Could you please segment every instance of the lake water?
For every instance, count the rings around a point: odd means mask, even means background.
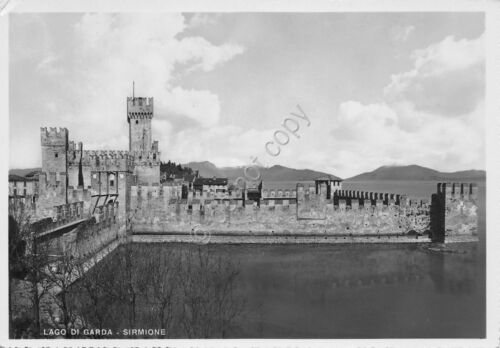
[[[97,273],[108,265],[114,265],[112,278],[117,282],[107,287],[123,288],[123,279],[135,279],[133,288],[137,295],[133,306],[122,297],[108,306],[120,316],[109,315],[103,324],[118,329],[129,327],[168,327],[168,337],[294,338],[479,338],[485,336],[485,194],[484,185],[479,186],[479,243],[448,244],[444,246],[399,244],[265,245],[133,244],[121,247],[95,268]],[[365,183],[351,183],[344,185],[344,189],[365,190],[377,192],[403,192],[415,197],[429,197],[435,190],[435,183],[385,183],[369,186]],[[158,321],[158,300],[166,289],[172,289],[169,312],[172,316],[171,321]],[[173,264],[178,271],[176,278],[170,278]],[[75,291],[76,296],[86,296]]]

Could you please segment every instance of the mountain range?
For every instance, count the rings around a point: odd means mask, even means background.
[[[334,175],[323,172],[306,169],[295,169],[279,165],[275,165],[271,167],[258,167],[260,173],[263,181],[310,181],[323,176],[329,176],[333,179],[340,180],[340,178]],[[181,165],[199,171],[200,176],[205,177],[226,177],[232,181],[239,177],[245,178],[244,167],[218,167],[208,161],[202,162],[191,162]],[[250,169],[248,175],[254,177],[258,174],[254,169]]]
[[[441,172],[421,166],[415,165],[408,165],[406,166],[382,166],[370,172],[363,173],[344,180],[347,181],[379,181],[383,180],[400,181],[408,180],[423,181],[454,181],[459,180],[484,181],[487,173],[483,170],[469,170],[453,172]],[[308,169],[294,169],[279,165],[275,165],[268,168],[259,167],[262,177],[264,181],[310,181],[322,176],[329,176],[333,179],[338,179],[340,178],[332,174]],[[209,161],[203,162],[191,162],[183,165],[199,171],[200,175],[204,177],[226,177],[233,180],[240,176],[244,176],[243,167],[223,167],[219,168]],[[249,175],[255,175],[252,170]]]
[[[483,170],[469,170],[453,172],[441,172],[428,168],[416,165],[409,165],[407,166],[382,166],[370,172],[360,174],[344,180],[347,181],[374,181],[389,180],[396,181],[400,180],[445,181],[484,181],[487,173]],[[264,181],[310,181],[323,176],[329,176],[333,179],[339,179],[339,177],[328,173],[306,169],[295,169],[279,165],[275,165],[271,167],[259,167],[259,171]],[[203,177],[223,177],[233,180],[239,177],[244,177],[244,167],[218,167],[208,161],[201,162],[190,162],[182,165],[199,171],[199,174]],[[13,169],[9,170],[9,174],[24,176],[33,172],[40,171],[42,168],[31,168],[27,169]],[[252,170],[247,174],[255,176],[255,171]]]
[[[481,181],[486,179],[486,172],[483,170],[469,170],[453,172],[441,172],[428,168],[416,165],[409,165],[405,166],[383,166],[378,168],[373,171],[360,174],[350,178],[346,179],[346,181],[371,181],[390,180],[394,181],[399,180],[416,180],[429,181],[464,180]]]

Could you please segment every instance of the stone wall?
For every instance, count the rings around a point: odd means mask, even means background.
[[[214,234],[208,235],[196,234],[148,234],[135,234],[130,237],[130,241],[136,243],[192,243],[203,244],[207,243],[214,244],[343,244],[366,243],[425,243],[429,241],[428,238],[424,238],[416,236],[385,235],[377,236],[359,236],[313,235],[278,235],[234,234],[230,235],[226,234]]]
[[[49,216],[54,206],[68,203],[67,202],[67,190],[66,173],[64,172],[59,173],[53,172],[47,173],[43,172],[39,174],[39,194],[37,204],[37,215],[41,218]]]
[[[180,190],[176,188],[167,188],[157,185],[150,186],[131,186],[131,208],[129,217],[133,231],[168,232],[190,232],[195,231],[255,233],[267,234],[278,233],[285,233],[306,235],[318,233],[335,234],[405,234],[412,231],[423,234],[428,230],[430,221],[429,203],[405,200],[403,205],[396,204],[395,200],[367,199],[361,204],[354,199],[336,199],[341,196],[334,195],[333,199],[326,200],[326,189],[322,194],[316,195],[311,187],[304,188],[298,187],[297,197],[286,197],[283,192],[270,190],[259,203],[233,198],[195,198],[185,199],[179,198]]]
[[[42,221],[33,225],[39,233],[39,235],[45,243],[50,243],[51,250],[56,254],[60,254],[70,252],[73,257],[81,257],[85,259],[90,257],[106,246],[115,241],[120,240],[125,240],[126,233],[125,226],[117,221],[115,212],[117,208],[117,203],[98,207],[95,214],[91,217],[87,217],[84,221],[79,224],[72,230],[56,237],[52,237],[46,233],[52,231],[59,227],[63,227],[72,221],[81,217],[64,211],[64,207],[59,207],[58,218],[51,221]]]
[[[134,173],[137,178],[138,184],[151,184],[160,182],[160,164],[159,160],[157,161],[153,161],[149,163],[136,164],[135,168]]]
[[[439,183],[437,189],[437,193],[432,195],[432,207],[431,211],[432,221],[432,239],[437,242],[441,242],[445,240],[446,236],[469,235],[477,235],[478,219],[477,185],[467,183]]]
[[[431,204],[426,200],[412,200],[404,195],[355,191],[335,190],[331,199],[326,199],[326,189],[320,190],[316,195],[314,187],[298,185],[296,194],[293,190],[289,192],[268,190],[259,202],[247,201],[233,197],[224,198],[191,196],[186,199],[180,198],[180,188],[157,185],[131,186],[131,203],[129,215],[130,228],[132,232],[165,233],[215,233],[222,234],[226,232],[237,233],[244,235],[266,235],[283,234],[308,236],[317,234],[357,236],[368,235],[412,235],[429,233],[431,228]],[[475,200],[474,185],[462,185],[438,184],[438,192],[443,192],[443,187],[454,187],[442,197],[446,197],[443,207],[435,207],[447,217],[443,221],[447,235],[474,235],[477,230],[477,204]]]

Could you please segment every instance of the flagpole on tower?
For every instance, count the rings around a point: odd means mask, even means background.
[[[135,97],[135,81],[133,81],[133,100]]]

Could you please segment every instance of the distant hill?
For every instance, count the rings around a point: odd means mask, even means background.
[[[26,169],[10,169],[9,171],[9,175],[15,175],[23,177],[34,172],[40,172],[41,170],[41,168],[30,168]]]
[[[339,179],[337,176],[322,172],[306,169],[295,169],[279,165],[275,165],[269,168],[259,167],[259,168],[263,181],[310,181],[322,176],[329,176],[333,179]],[[200,176],[205,177],[225,177],[231,180],[233,180],[239,177],[244,177],[244,167],[223,167],[219,168],[212,163],[207,161],[202,162],[191,162],[182,165],[199,171]],[[253,176],[256,172],[252,171],[248,173]]]
[[[212,163],[208,161],[204,161],[202,162],[191,162],[183,164],[181,165],[184,167],[188,167],[192,169],[194,170],[192,171],[199,171],[199,175],[203,177],[226,177],[226,175],[218,168]]]
[[[407,166],[383,166],[371,172],[363,173],[347,179],[345,181],[372,181],[395,180],[413,180],[432,181],[461,180],[481,181],[486,179],[486,172],[483,170],[470,170],[446,173],[448,172],[441,172],[428,168],[416,165],[409,165]]]

